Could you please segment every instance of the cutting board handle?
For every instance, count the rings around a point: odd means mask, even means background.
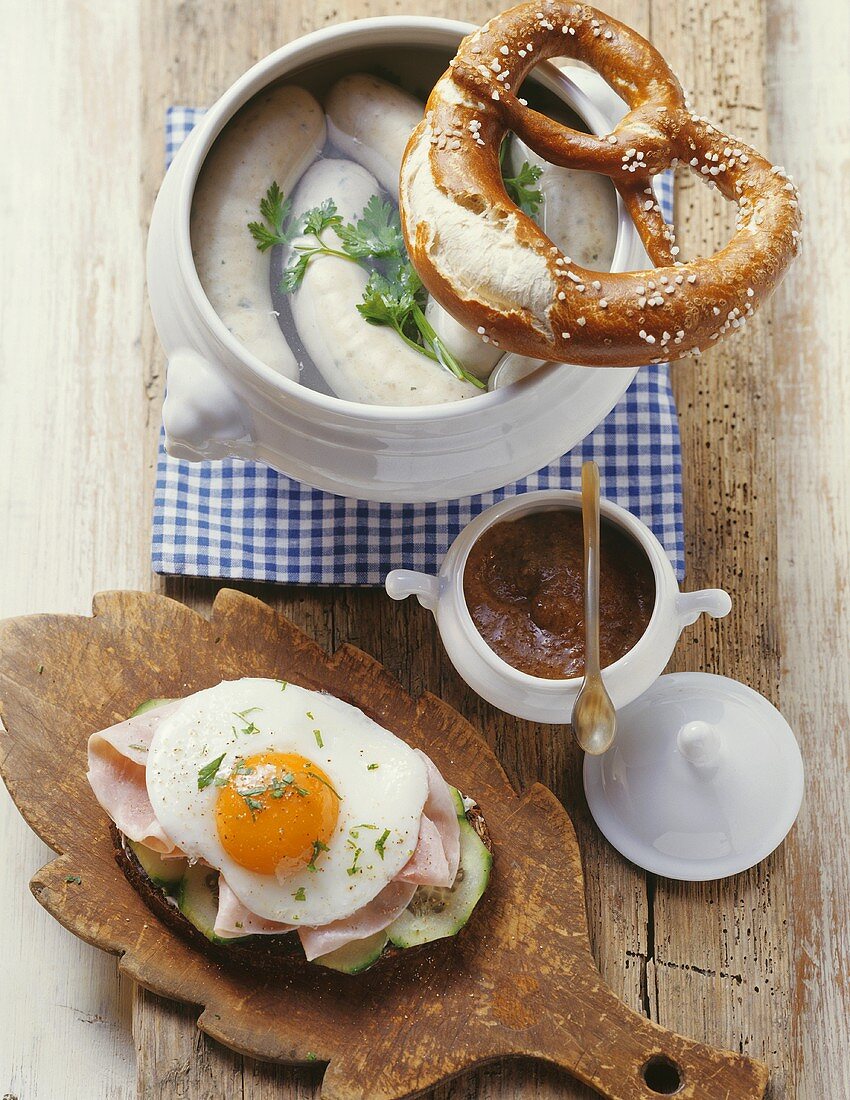
[[[598,1040],[575,1055],[553,1030],[539,1056],[554,1062],[610,1100],[656,1100],[660,1097],[673,1096],[680,1100],[762,1100],[769,1080],[767,1067],[757,1061],[729,1051],[719,1050],[669,1031],[628,1008],[600,984],[580,999],[596,1014],[596,1024],[586,1016],[580,1021],[583,1035],[596,1035]],[[576,1011],[576,991],[573,986],[569,1002],[564,1001],[564,1008],[573,1016]],[[563,1023],[569,1029],[569,1019]]]

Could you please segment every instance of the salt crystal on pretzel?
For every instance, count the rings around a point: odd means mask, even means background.
[[[636,366],[647,361],[647,344],[662,348],[654,363],[698,352],[742,324],[779,284],[801,243],[798,195],[786,172],[691,111],[679,83],[660,54],[636,32],[592,7],[555,0],[534,1],[513,7],[464,39],[452,64],[432,90],[425,118],[410,137],[401,170],[400,203],[403,230],[411,259],[428,290],[457,320],[507,349],[530,357],[597,366]],[[509,129],[551,164],[607,174],[620,194],[657,269],[630,273],[601,273],[585,269],[567,259],[537,225],[511,202],[502,183],[498,150]],[[591,65],[631,108],[613,134],[597,136],[576,131],[531,109],[515,94],[536,64],[554,56],[568,56]],[[652,190],[652,177],[679,163],[738,206],[736,230],[729,243],[711,257],[681,263],[672,227],[665,223]],[[434,135],[447,130],[465,135],[454,148],[434,143]]]

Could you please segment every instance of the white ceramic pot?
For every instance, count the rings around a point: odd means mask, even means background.
[[[581,495],[579,491],[548,490],[511,497],[483,512],[462,531],[448,551],[438,576],[407,570],[394,570],[386,577],[386,591],[397,601],[413,595],[434,614],[446,652],[459,674],[475,692],[505,712],[533,721],[556,724],[569,722],[582,677],[557,680],[531,676],[510,666],[487,645],[475,626],[463,596],[463,575],[469,552],[482,533],[497,522],[516,519],[533,512],[567,508],[581,510]],[[642,547],[652,565],[657,595],[649,625],[638,643],[618,661],[603,670],[603,678],[616,709],[622,708],[642,695],[662,673],[673,652],[681,631],[703,613],[722,618],[732,609],[729,594],[717,588],[681,594],[667,554],[650,529],[629,512],[605,499],[601,503],[601,516],[615,524]]]
[[[425,58],[433,80],[446,65],[470,24],[424,17],[375,18],[332,26],[299,39],[262,60],[238,80],[206,114],[179,151],[162,186],[153,212],[148,247],[148,289],[156,328],[168,358],[168,393],[163,413],[168,453],[191,461],[228,457],[260,460],[312,486],[353,497],[386,501],[428,501],[454,498],[499,487],[550,462],[588,434],[619,400],[634,376],[634,369],[593,369],[550,364],[522,382],[463,402],[414,408],[391,408],[362,405],[321,394],[277,374],[245,349],[219,319],[203,291],[192,258],[189,224],[193,193],[202,163],[221,129],[252,96],[274,81],[302,82],[320,92],[323,66],[331,78],[369,66],[402,67],[401,58]],[[609,132],[616,120],[609,98],[600,94],[595,102],[576,85],[564,81],[546,64],[534,72],[540,83],[561,96],[595,132]],[[614,271],[640,267],[642,246],[621,205]]]

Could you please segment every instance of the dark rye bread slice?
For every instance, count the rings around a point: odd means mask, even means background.
[[[278,935],[257,935],[222,943],[211,941],[187,919],[164,889],[152,882],[130,847],[126,845],[121,831],[112,823],[110,829],[116,862],[128,880],[152,912],[164,923],[205,955],[224,965],[242,970],[255,970],[265,975],[282,974],[313,965],[306,960],[297,935],[290,933]],[[492,842],[481,809],[474,803],[466,811],[466,818],[492,855]],[[411,957],[434,943],[402,949],[388,942],[375,966],[400,956]]]

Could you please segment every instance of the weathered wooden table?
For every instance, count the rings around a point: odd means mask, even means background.
[[[610,0],[606,8],[653,38],[677,69],[700,109],[785,163],[802,186],[808,247],[774,302],[743,334],[702,359],[673,368],[683,434],[689,587],[723,583],[735,598],[732,617],[688,630],[671,667],[722,672],[748,682],[779,704],[799,734],[808,768],[807,796],[797,828],[780,851],[748,874],[714,885],[681,885],[647,875],[621,860],[596,833],[583,802],[578,754],[563,730],[534,726],[498,714],[467,691],[443,656],[431,618],[417,605],[393,605],[378,591],[254,588],[330,648],[347,639],[377,656],[414,692],[430,688],[482,727],[517,785],[541,778],[562,798],[576,822],[583,853],[594,951],[605,977],[624,1000],[670,1028],[765,1059],[772,1068],[771,1098],[841,1100],[850,1095],[850,981],[848,977],[850,854],[847,787],[848,650],[847,577],[850,511],[850,440],[848,203],[850,10],[842,0]],[[479,20],[497,9],[478,0],[258,2],[147,0],[1,0],[6,39],[3,100],[4,198],[0,211],[3,250],[0,500],[4,521],[0,616],[43,610],[84,612],[97,589],[155,586],[200,608],[209,605],[217,584],[152,579],[149,566],[150,503],[164,366],[145,303],[143,253],[146,224],[162,171],[163,114],[168,103],[208,104],[254,60],[302,32],[345,18],[415,11]],[[24,885],[47,854],[0,791],[0,929],[0,1093],[23,1100],[294,1097],[317,1094],[319,1075],[250,1063],[197,1034],[192,1013],[117,982],[115,961],[79,943],[41,912]],[[444,1090],[444,1097],[584,1096],[586,1092],[550,1070],[507,1064],[473,1075]],[[716,247],[730,226],[714,197],[686,179],[679,191],[680,232],[686,252]]]

